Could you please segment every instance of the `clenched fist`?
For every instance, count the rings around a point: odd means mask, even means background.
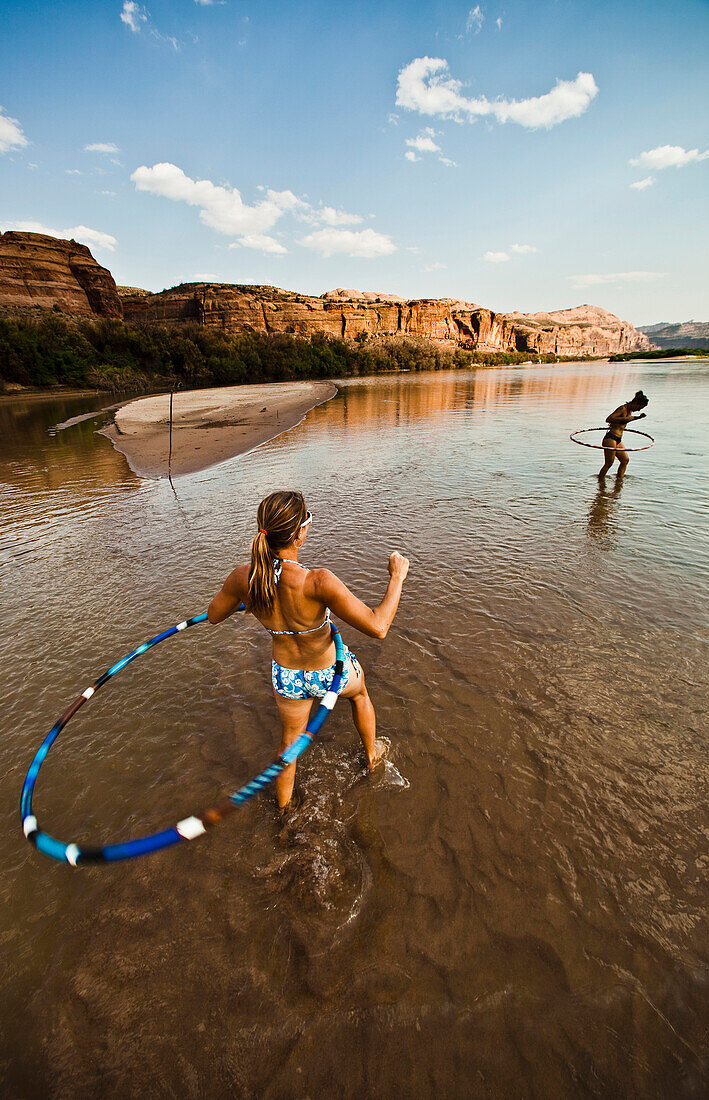
[[[406,578],[409,568],[409,560],[397,552],[393,552],[390,556],[388,566],[388,571],[391,577],[402,581]]]

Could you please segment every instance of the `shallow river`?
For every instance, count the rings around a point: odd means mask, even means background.
[[[13,1097],[700,1097],[709,1087],[706,1036],[709,985],[707,925],[707,665],[709,370],[698,361],[490,370],[352,381],[297,428],[252,453],[169,485],[137,478],[90,418],[54,433],[51,426],[106,403],[84,397],[0,405],[0,541],[2,716],[0,751],[2,997],[0,1067],[3,1095]],[[17,807],[23,776],[45,732],[82,689],[135,645],[205,606],[254,535],[256,505],[272,488],[301,487],[315,516],[303,561],[329,566],[370,603],[384,595],[387,554],[398,548],[412,560],[398,618],[383,644],[343,631],[362,661],[395,772],[368,779],[346,704],[340,705],[297,770],[301,805],[282,826],[269,792],[201,839],[131,863],[74,870],[41,857],[22,837]],[[218,627],[199,626],[165,643],[124,670],[68,724],[39,775],[34,806],[42,826],[64,840],[104,843],[166,826],[239,786],[272,758],[279,737],[268,666],[268,636],[252,621],[237,617]],[[597,424],[641,385],[650,397],[646,429],[657,436],[656,448],[633,455],[623,485],[597,486],[601,453],[572,445],[569,431]]]

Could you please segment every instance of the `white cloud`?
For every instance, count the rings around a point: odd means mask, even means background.
[[[124,0],[120,18],[123,23],[128,26],[133,33],[139,33],[145,26],[151,36],[158,41],[167,43],[177,52],[180,48],[180,43],[174,36],[163,34],[151,23],[150,12],[135,0]],[[197,41],[195,36],[191,35],[193,41]]]
[[[106,154],[117,154],[119,151],[118,147],[113,143],[107,143],[99,142],[85,145],[83,150],[90,152],[96,152]]]
[[[698,149],[686,150],[680,146],[663,145],[642,153],[639,157],[629,160],[630,165],[644,167],[654,170],[658,170],[670,167],[683,167],[691,163],[702,161],[709,158],[709,149],[701,154]]]
[[[6,224],[5,229],[21,232],[29,232],[52,236],[61,239],[73,239],[82,243],[113,251],[117,243],[116,238],[104,232],[81,225],[66,229],[58,230],[44,226],[43,224],[35,221],[19,221]]]
[[[396,251],[396,247],[389,237],[370,228],[358,231],[333,228],[327,228],[316,231],[301,239],[298,243],[319,252],[323,257],[329,257],[337,253],[343,253],[353,257],[368,258],[377,257],[390,254]]]
[[[664,273],[648,271],[633,271],[617,273],[574,275],[569,277],[577,288],[613,284],[625,284],[633,282],[648,283],[664,277]]]
[[[436,153],[440,154],[437,159],[447,167],[456,167],[455,162],[451,159],[442,155],[440,147],[434,139],[437,137],[437,133],[432,127],[426,127],[414,138],[408,138],[405,143],[410,148],[405,154],[406,159],[415,162],[421,159],[420,154],[429,153]]]
[[[239,238],[237,242],[232,243],[229,247],[236,248],[241,246],[258,250],[270,254],[282,255],[287,253],[287,249],[279,242],[274,238],[265,234],[248,234]]]
[[[406,139],[406,145],[418,152],[440,152],[440,146],[433,140],[436,135],[436,131],[429,127],[423,130],[414,138],[410,138]]]
[[[64,174],[75,175],[79,176],[83,174],[81,170],[75,169],[67,169]]]
[[[503,18],[499,17],[496,20],[496,25],[498,30],[500,30],[502,25],[502,19]]]
[[[96,230],[82,225],[79,225],[68,231],[73,238],[84,243],[92,244],[98,247],[113,251],[117,243],[116,238],[104,232]]]
[[[125,24],[135,33],[139,33],[141,29],[141,24],[148,22],[148,14],[146,9],[133,0],[124,0],[123,7],[120,16],[121,21]]]
[[[292,210],[299,201],[290,191],[280,192],[268,191],[266,198],[252,205],[244,203],[238,189],[216,185],[208,180],[193,180],[174,164],[160,163],[151,167],[143,166],[136,169],[130,177],[138,190],[148,192],[198,207],[200,220],[206,225],[225,235],[248,239],[247,247],[258,247],[252,243],[272,228],[286,210]],[[268,251],[274,251],[269,237]]]
[[[289,190],[279,191],[264,187],[258,187],[265,197],[252,204],[245,203],[238,189],[217,185],[208,180],[195,180],[186,175],[177,165],[162,162],[151,167],[141,166],[132,173],[131,178],[137,189],[198,207],[201,222],[218,232],[237,238],[233,247],[241,246],[256,249],[274,255],[286,254],[287,248],[269,233],[285,213],[312,224],[331,227],[313,233],[302,242],[326,254],[348,250],[344,245],[349,243],[354,250],[352,255],[378,255],[394,249],[393,245],[388,249],[382,244],[389,239],[368,229],[360,233],[346,232],[335,227],[362,223],[362,217],[327,205],[315,207]]]
[[[321,221],[326,225],[333,226],[359,224],[364,220],[361,216],[347,213],[328,206],[324,206],[317,209],[314,213],[315,219]]]
[[[276,191],[271,189],[265,188],[267,200],[272,203],[282,212],[299,210],[309,208],[309,204],[300,199],[291,190]]]
[[[447,265],[440,262],[436,262],[425,266],[424,270],[427,272],[432,272],[446,269]]]
[[[509,261],[509,256],[506,252],[500,251],[487,251],[483,257],[484,260],[491,263],[501,263]]]
[[[29,232],[63,238],[64,233],[45,226],[37,221],[27,220],[23,221],[17,221],[4,223],[4,231]]]
[[[0,106],[0,153],[6,152],[14,148],[22,148],[29,144],[27,139],[24,134],[19,121],[3,113],[3,108]]]
[[[170,45],[176,51],[180,51],[180,44],[174,36],[167,35],[162,33],[155,28],[151,28],[150,33],[155,39],[161,42],[165,42]]]
[[[653,185],[655,181],[653,176],[648,176],[641,180],[631,183],[630,186],[633,189],[639,190],[641,191],[646,189]]]
[[[469,98],[461,94],[462,83],[450,77],[448,62],[444,59],[425,56],[414,60],[399,72],[396,99],[396,105],[424,115],[446,117],[461,121],[466,117],[470,122],[481,116],[491,116],[501,123],[511,121],[531,129],[544,127],[549,128],[571,118],[581,116],[599,91],[592,74],[579,72],[574,82],[559,80],[551,91],[541,96],[520,100],[512,100],[499,97],[491,101],[485,97]]]
[[[472,30],[476,34],[480,32],[485,18],[484,13],[478,4],[475,8],[471,8],[466,19],[466,33],[470,33]]]
[[[526,254],[535,253],[537,250],[537,247],[525,244],[523,245],[515,243],[511,247],[511,251],[520,254]]]

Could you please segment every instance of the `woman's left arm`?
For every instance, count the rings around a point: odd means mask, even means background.
[[[211,602],[208,608],[208,621],[212,624],[217,624],[223,621],[236,611],[246,600],[248,593],[248,581],[249,565],[242,565],[233,570],[218,593]]]

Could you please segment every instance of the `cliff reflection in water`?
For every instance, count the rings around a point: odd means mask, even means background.
[[[77,413],[93,408],[99,411],[111,400],[104,393],[92,397],[48,397],[0,399],[0,552],[0,571],[12,564],[23,564],[29,554],[46,552],[47,542],[69,532],[100,500],[110,500],[121,487],[140,486],[123,457],[94,433],[103,417],[87,419],[65,431],[53,432],[53,426]]]
[[[384,423],[402,424],[424,421],[449,421],[451,411],[492,409],[498,414],[501,407],[513,400],[529,401],[535,410],[541,407],[574,409],[592,404],[605,411],[597,426],[602,426],[607,411],[618,404],[618,394],[632,393],[637,380],[635,371],[605,364],[590,364],[581,370],[560,365],[551,368],[517,369],[483,369],[473,372],[446,372],[416,375],[408,374],[387,376],[375,382],[368,378],[340,381],[342,399],[323,410],[329,418],[354,429],[372,430]],[[569,419],[566,424],[577,426],[582,426]],[[560,430],[567,435],[565,423]]]

